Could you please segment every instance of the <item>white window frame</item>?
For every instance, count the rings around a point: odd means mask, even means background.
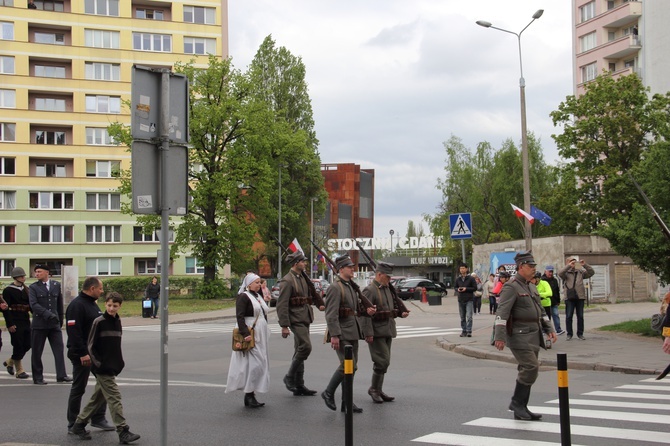
[[[16,243],[16,225],[0,225],[0,243]],[[13,237],[11,239],[8,236],[9,233],[11,233]]]
[[[14,56],[0,56],[0,74],[15,74],[15,60]],[[10,65],[10,60],[11,62],[11,67],[7,65]]]
[[[16,209],[16,191],[0,191],[0,209],[10,210],[12,209]]]
[[[115,145],[115,141],[109,134],[107,128],[86,127],[86,145]]]
[[[67,144],[65,131],[56,131],[36,130],[35,133],[34,144],[56,145],[65,145]],[[42,137],[42,141],[39,141],[40,137]]]
[[[85,14],[119,17],[119,0],[85,0]]]
[[[172,36],[168,34],[148,33],[133,32],[133,49],[138,51],[161,52],[172,52]],[[168,49],[164,49],[167,45]]]
[[[0,175],[16,175],[16,158],[12,157],[0,157]],[[12,161],[13,172],[9,173],[7,173],[8,168],[8,164],[10,164],[6,161],[11,159]]]
[[[74,243],[74,229],[73,225],[29,225],[29,243]]]
[[[86,176],[90,178],[118,178],[120,174],[120,170],[121,162],[117,160],[86,160]],[[114,172],[118,172],[115,176]]]
[[[34,67],[34,76],[38,77],[57,78],[62,79],[66,78],[67,71],[65,66],[46,65],[36,64]]]
[[[6,89],[0,89],[0,108],[16,108],[16,90]]]
[[[34,32],[34,43],[48,44],[57,45],[65,45],[65,37],[63,33],[51,32]]]
[[[86,112],[93,113],[121,114],[121,100],[120,96],[92,95],[86,95],[85,104],[86,102]]]
[[[0,6],[5,6],[9,7],[14,6],[14,4],[13,0],[0,0]]]
[[[36,7],[40,10],[60,12],[64,12],[64,1],[52,0],[35,0],[34,3]]]
[[[0,40],[14,40],[14,23],[12,22],[0,21]]]
[[[116,193],[86,193],[86,210],[119,211],[121,208],[120,204],[121,202],[120,194]],[[91,206],[92,203],[95,206]]]
[[[30,192],[30,195],[37,194],[37,207],[32,207],[32,203],[29,202],[30,209],[51,210],[70,210],[74,209],[74,194],[71,192],[46,192],[40,191],[38,192]],[[55,197],[59,197],[62,207],[54,207]],[[67,207],[68,201],[71,207]]]
[[[85,29],[85,47],[120,49],[120,32],[116,31],[112,31],[92,29]]]
[[[50,163],[42,163],[36,164],[35,176],[40,177],[66,177],[66,164]]]
[[[158,265],[158,259],[138,259],[136,262],[137,266],[137,270],[138,274],[149,275],[156,274],[160,273],[160,268]],[[149,266],[149,262],[153,262],[153,267]]]
[[[597,46],[597,35],[596,31],[591,32],[591,33],[584,35],[579,38],[580,44],[580,49],[582,53],[591,50]]]
[[[16,259],[0,259],[0,275],[2,275],[2,277],[9,277],[11,273],[11,270],[15,267],[16,263]]]
[[[135,18],[141,19],[152,20],[156,20],[163,21],[165,16],[164,10],[160,9],[150,8],[146,8],[142,7],[136,9]]]
[[[96,62],[86,62],[85,67],[85,73],[86,79],[97,80],[116,81],[120,81],[120,64]]]
[[[120,243],[121,235],[121,225],[86,225],[86,243]]]
[[[595,0],[586,4],[579,8],[580,16],[580,23],[585,22],[595,17],[596,13],[595,8],[596,4]]]
[[[86,276],[121,276],[121,258],[86,258]]]
[[[61,98],[35,97],[35,110],[40,111],[47,111],[62,112],[66,111],[67,103],[66,99]]]
[[[592,63],[588,64],[581,67],[581,71],[582,83],[585,83],[594,80],[598,75],[597,66],[597,62]]]
[[[185,258],[185,274],[204,274],[204,268],[196,257],[191,256]]]
[[[184,6],[183,9],[184,18],[184,22],[188,23],[192,23],[212,25],[216,25],[216,8],[205,7],[195,6]]]
[[[216,39],[206,38],[188,37],[184,37],[184,54],[191,54],[204,55],[209,54],[216,55]],[[201,46],[202,50],[199,50]]]
[[[16,142],[16,123],[8,123],[0,122],[0,142]]]

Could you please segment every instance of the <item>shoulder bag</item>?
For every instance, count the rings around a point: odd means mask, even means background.
[[[255,342],[254,329],[259,316],[260,316],[260,311],[258,315],[257,315],[253,325],[249,329],[251,340],[249,341],[245,341],[245,336],[239,332],[239,328],[234,328],[232,338],[232,350],[245,352],[250,350],[255,347]]]
[[[570,301],[575,301],[579,300],[579,297],[577,293],[575,288],[577,275],[577,272],[575,272],[572,288],[567,288],[567,285],[566,288],[566,299]]]

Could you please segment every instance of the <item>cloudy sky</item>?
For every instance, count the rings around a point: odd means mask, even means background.
[[[551,135],[559,130],[553,127],[549,115],[572,91],[572,73],[571,0],[554,0],[228,0],[230,53],[237,68],[246,69],[263,39],[270,33],[277,45],[285,47],[305,62],[322,163],[353,162],[376,170],[375,237],[387,237],[390,229],[405,236],[408,220],[420,223],[422,214],[434,214],[442,198],[436,187],[437,178],[443,176],[445,155],[443,143],[454,134],[473,150],[479,141],[489,141],[496,149],[510,136],[520,145],[519,64],[517,38],[513,35],[475,25],[476,20],[489,21],[495,26],[517,32],[525,28],[537,9],[544,9],[544,15],[522,34],[523,69],[526,85],[528,129],[540,137],[547,161],[552,163],[559,159]]]

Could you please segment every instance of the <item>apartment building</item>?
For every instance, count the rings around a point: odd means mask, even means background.
[[[134,64],[158,68],[172,68],[176,62],[194,61],[205,68],[209,54],[228,57],[227,0],[162,1],[146,0],[0,0],[0,279],[7,279],[12,268],[17,265],[31,271],[36,263],[48,263],[53,275],[60,276],[62,265],[78,265],[79,275],[118,276],[149,275],[157,273],[157,250],[161,247],[157,235],[143,235],[132,216],[120,214],[121,203],[129,199],[117,193],[119,170],[130,168],[130,154],[125,146],[115,146],[106,129],[111,122],[130,123],[130,113],[124,102],[130,100],[132,68]],[[203,273],[196,258],[186,255],[174,260],[169,268],[170,274],[181,275]]]
[[[592,80],[606,69],[616,77],[636,73],[651,90],[652,94],[670,92],[670,27],[670,2],[659,0],[573,0],[574,84],[574,95],[581,95],[584,91],[584,84]]]

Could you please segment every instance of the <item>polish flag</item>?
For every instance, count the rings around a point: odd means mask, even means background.
[[[304,252],[299,243],[296,237],[294,240],[289,244],[288,249],[292,252],[300,251],[300,252],[304,253]]]
[[[519,217],[525,217],[532,225],[535,220],[535,218],[531,215],[527,213],[523,210],[515,205],[511,204],[516,216]]]

